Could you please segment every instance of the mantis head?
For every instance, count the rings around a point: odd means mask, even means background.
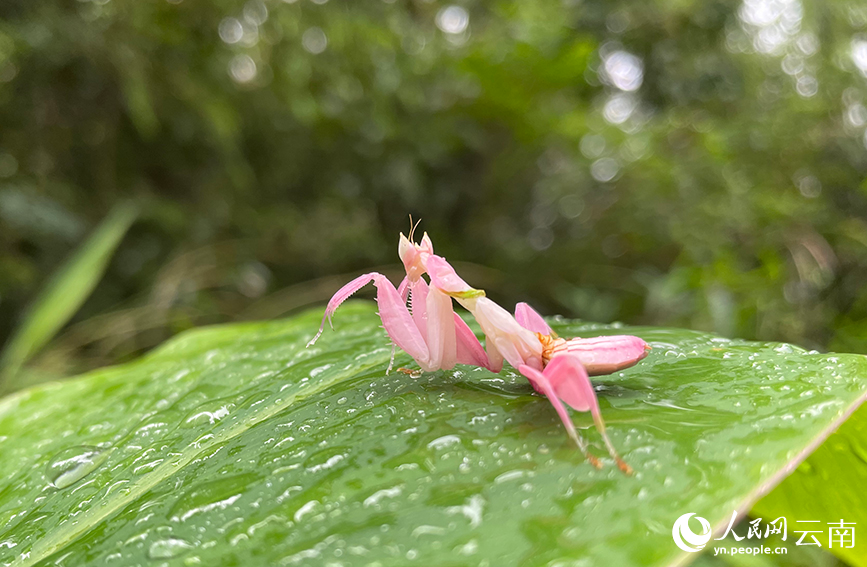
[[[410,281],[417,281],[426,270],[425,263],[428,257],[433,254],[433,247],[430,239],[425,231],[419,245],[412,241],[415,227],[413,225],[408,238],[401,232],[398,251],[405,268],[407,276]]]

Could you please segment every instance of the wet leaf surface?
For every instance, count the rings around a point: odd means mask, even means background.
[[[613,466],[594,470],[571,445],[548,401],[534,394],[526,380],[508,369],[500,375],[464,367],[414,378],[401,373],[383,374],[391,352],[371,303],[358,302],[342,308],[331,331],[312,349],[303,348],[319,324],[320,309],[285,321],[207,328],[184,334],[139,361],[28,390],[0,402],[0,563],[7,565],[312,565],[570,565],[669,565],[695,559],[674,547],[670,529],[677,516],[693,511],[723,530],[734,509],[744,510],[855,407],[867,392],[867,359],[857,355],[818,355],[787,345],[733,341],[691,331],[649,328],[622,328],[554,320],[554,328],[564,336],[634,333],[649,341],[655,350],[635,368],[594,380],[612,440],[637,473],[627,478]],[[587,414],[574,416],[598,456],[606,454]],[[398,355],[397,366],[412,364],[405,355]]]

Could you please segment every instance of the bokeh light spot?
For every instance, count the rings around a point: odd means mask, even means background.
[[[602,182],[607,182],[613,180],[617,175],[620,169],[619,163],[614,158],[601,158],[591,163],[591,174],[595,180]]]
[[[443,7],[437,14],[436,19],[436,24],[439,29],[446,33],[455,35],[463,33],[467,29],[469,22],[469,13],[462,7],[454,5]]]
[[[605,77],[613,86],[623,91],[635,91],[640,87],[643,81],[643,64],[640,58],[628,52],[621,50],[617,50],[605,56],[603,62]]]
[[[302,45],[305,50],[313,54],[320,54],[326,50],[328,42],[327,37],[324,31],[318,27],[312,27],[307,29],[302,36]]]
[[[244,32],[243,26],[239,20],[233,17],[223,18],[220,24],[218,30],[220,38],[227,44],[234,44],[239,42],[243,38]]]
[[[255,62],[249,55],[242,54],[233,57],[229,64],[229,75],[237,82],[243,84],[251,81],[257,77],[257,66]]]

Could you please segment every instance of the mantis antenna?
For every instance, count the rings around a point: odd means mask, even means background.
[[[410,225],[410,229],[409,233],[408,238],[410,242],[414,242],[413,235],[414,235],[414,231],[416,228],[420,223],[422,219],[418,219],[414,224],[411,214],[409,216]]]

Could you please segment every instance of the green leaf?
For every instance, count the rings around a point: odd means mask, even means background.
[[[862,407],[836,432],[772,492],[760,500],[754,508],[754,514],[776,517],[781,515],[802,520],[817,520],[821,522],[821,528],[827,532],[829,523],[838,521],[855,522],[856,536],[855,547],[831,547],[831,551],[854,567],[867,567],[867,557],[864,553],[858,526],[867,526],[867,494],[863,489],[867,482],[867,407]]]
[[[8,342],[0,359],[0,375],[7,377],[14,375],[27,360],[49,341],[62,326],[66,324],[89,296],[101,278],[116,248],[134,220],[137,213],[135,207],[125,203],[114,208],[88,239],[53,277],[35,300],[20,327]]]
[[[723,530],[734,510],[745,512],[864,399],[867,362],[862,355],[817,355],[786,345],[733,341],[691,331],[594,325],[557,320],[552,323],[562,337],[634,332],[655,348],[637,367],[595,381],[612,440],[637,473],[627,478],[612,465],[596,471],[570,443],[548,401],[534,394],[526,380],[508,369],[500,375],[466,367],[412,377],[400,372],[384,375],[391,349],[370,302],[343,306],[331,331],[309,350],[304,347],[318,326],[321,309],[284,321],[205,328],[184,334],[137,362],[94,372],[75,380],[32,388],[0,401],[0,565],[138,565],[153,560],[173,565],[405,565],[411,560],[420,565],[535,565],[576,564],[615,566],[682,565],[695,558],[675,547],[670,534],[674,519],[693,511]],[[596,454],[606,455],[588,414],[574,414]],[[399,353],[396,366],[412,363]]]

